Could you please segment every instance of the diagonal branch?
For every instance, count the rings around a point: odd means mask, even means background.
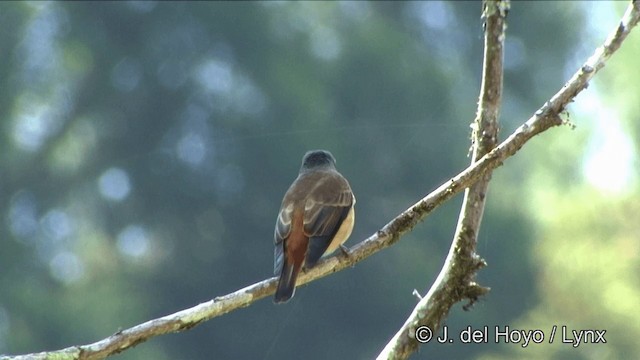
[[[487,191],[492,171],[487,171],[470,187],[466,189],[458,222],[453,241],[441,272],[432,286],[428,296],[421,299],[403,325],[380,353],[377,359],[405,359],[418,349],[420,344],[415,335],[417,327],[426,326],[430,329],[438,329],[453,305],[467,297],[472,302],[477,298],[490,290],[475,283],[476,272],[487,264],[476,253],[477,238],[483,214]],[[502,92],[504,44],[506,25],[506,18],[510,5],[508,0],[484,0],[482,17],[486,19],[485,26],[484,55],[482,81],[477,113],[472,128],[472,165],[496,146],[498,137],[498,119]]]
[[[633,0],[626,11],[619,25],[606,40],[564,86],[529,119],[499,145],[457,175],[440,186],[387,224],[375,234],[354,246],[349,257],[340,254],[321,261],[311,270],[301,275],[297,283],[303,284],[352,266],[376,252],[397,242],[403,234],[409,231],[437,207],[477,181],[486,173],[502,165],[503,161],[512,156],[528,141],[537,134],[563,123],[559,116],[564,109],[587,85],[596,72],[602,68],[608,59],[619,47],[640,18],[640,11],[637,2]],[[75,346],[55,351],[16,356],[0,356],[0,360],[53,359],[100,359],[123,351],[156,336],[186,330],[202,322],[240,308],[272,294],[275,290],[277,279],[271,278],[190,308],[128,328],[92,344]]]

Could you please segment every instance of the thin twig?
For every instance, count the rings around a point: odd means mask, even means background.
[[[589,81],[619,47],[640,18],[640,10],[634,0],[628,8],[619,25],[600,48],[594,53],[574,76],[543,106],[529,119],[499,145],[467,168],[400,214],[375,234],[354,246],[349,257],[341,254],[326,259],[320,262],[311,270],[301,275],[297,283],[303,284],[352,266],[372,254],[397,242],[403,234],[409,231],[437,207],[479,179],[483,174],[500,166],[505,159],[512,156],[529,140],[536,135],[552,127],[562,124],[560,114],[568,103],[572,101],[587,85]],[[125,350],[159,335],[186,330],[202,322],[245,306],[274,293],[277,279],[271,278],[201,304],[115,333],[109,337],[91,344],[75,346],[55,351],[16,356],[0,356],[0,360],[51,359],[100,359]]]
[[[476,272],[487,264],[476,253],[477,235],[479,231],[486,199],[486,195],[491,177],[491,171],[487,171],[470,187],[466,189],[457,226],[448,256],[440,273],[430,290],[427,297],[421,298],[406,321],[388,343],[379,355],[377,359],[406,359],[419,348],[420,344],[415,335],[417,327],[426,326],[430,329],[439,329],[441,324],[454,304],[466,298],[473,302],[481,295],[490,290],[475,283]],[[503,71],[503,55],[507,13],[509,9],[509,0],[484,0],[483,5],[483,12],[482,16],[485,20],[485,33],[482,80],[477,114],[472,126],[472,165],[498,144],[498,119],[502,93]]]

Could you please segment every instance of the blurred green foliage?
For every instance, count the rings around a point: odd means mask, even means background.
[[[0,127],[0,193],[2,212],[0,268],[0,353],[14,354],[49,350],[96,341],[122,328],[188,307],[272,276],[273,228],[283,192],[295,177],[304,151],[320,147],[332,151],[358,197],[356,223],[349,245],[361,240],[468,164],[469,124],[474,117],[482,58],[480,2],[129,2],[0,2]],[[490,265],[479,273],[479,281],[493,290],[468,313],[454,307],[446,323],[451,334],[467,327],[502,326],[549,331],[552,325],[607,330],[607,344],[586,344],[576,349],[567,344],[535,344],[425,345],[414,358],[630,358],[639,353],[640,244],[637,216],[638,86],[636,66],[640,45],[635,32],[569,112],[578,129],[556,128],[533,141],[495,173],[477,249]],[[372,359],[403,322],[416,302],[411,290],[426,291],[440,269],[452,237],[461,198],[442,207],[396,245],[349,269],[301,288],[289,304],[277,307],[266,299],[182,333],[153,339],[117,357],[125,359],[281,359]],[[508,19],[502,135],[511,131],[552,95],[615,25],[622,9],[603,2],[519,2],[514,2]],[[613,171],[602,165],[626,158]]]

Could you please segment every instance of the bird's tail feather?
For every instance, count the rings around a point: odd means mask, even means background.
[[[296,282],[301,266],[295,266],[295,264],[292,264],[285,261],[280,276],[274,299],[274,303],[282,303],[286,302],[294,296],[295,290],[295,286]]]

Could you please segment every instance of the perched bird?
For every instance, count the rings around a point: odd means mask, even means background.
[[[335,168],[335,159],[330,152],[323,150],[312,150],[304,155],[298,176],[286,192],[276,221],[275,232],[274,273],[280,278],[275,294],[274,303],[287,302],[294,294],[297,277],[303,266],[308,269],[314,266],[323,255],[332,253],[345,242],[352,232],[354,221],[354,205],[356,201],[348,182]]]

